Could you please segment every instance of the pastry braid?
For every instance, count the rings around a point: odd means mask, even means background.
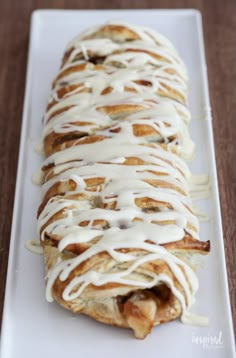
[[[210,244],[199,240],[199,224],[192,205],[189,186],[191,175],[185,160],[192,157],[194,145],[190,138],[187,126],[191,116],[187,107],[187,75],[185,66],[169,41],[151,29],[118,22],[113,22],[90,29],[77,37],[68,44],[59,73],[54,80],[44,119],[43,139],[46,157],[40,173],[40,179],[43,185],[43,199],[38,211],[38,230],[44,253],[46,272],[46,296],[49,301],[57,300],[64,307],[76,313],[83,313],[107,324],[131,328],[137,338],[144,338],[154,326],[180,317],[184,320],[198,288],[198,282],[195,272],[195,258],[197,254],[205,254],[210,250]]]

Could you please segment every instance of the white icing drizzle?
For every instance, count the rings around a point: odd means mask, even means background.
[[[168,211],[148,213],[144,212],[137,207],[125,207],[119,210],[108,210],[101,208],[92,208],[85,210],[81,207],[81,203],[73,200],[65,199],[59,203],[61,199],[60,197],[57,202],[50,200],[44,208],[38,220],[38,233],[41,234],[41,239],[43,242],[45,232],[62,237],[71,232],[78,230],[78,225],[84,222],[88,222],[88,227],[91,228],[93,223],[97,220],[103,220],[109,223],[109,227],[118,227],[127,228],[135,225],[135,219],[148,223],[156,222],[154,223],[172,222],[176,225],[182,228],[187,232],[191,233],[192,237],[198,240],[198,222],[195,216],[192,215],[187,212],[181,214],[174,210]],[[66,214],[64,214],[62,218],[55,220],[51,224],[47,224],[45,229],[42,231],[43,227],[55,213],[55,207],[58,211],[66,208]],[[191,231],[187,225],[189,223],[196,229]]]
[[[150,164],[160,165],[160,161],[165,167],[168,161],[174,166],[178,168],[185,177],[190,177],[190,172],[184,161],[176,155],[170,152],[164,150],[158,145],[153,144],[150,146],[141,145],[134,143],[123,142],[122,138],[114,137],[97,142],[70,147],[59,152],[54,153],[45,160],[44,166],[51,164],[58,165],[68,163],[67,165],[73,164],[67,162],[78,161],[80,166],[90,163],[101,162],[117,163],[121,164],[125,162],[125,158],[132,157],[139,158]],[[109,146],[109,152],[107,149]]]
[[[133,32],[138,36],[138,40],[125,43],[118,41],[121,46],[125,46],[130,47],[137,43],[141,43],[146,47],[151,47],[153,51],[162,51],[165,53],[170,54],[175,58],[176,62],[180,64],[184,69],[185,67],[184,63],[177,54],[175,49],[168,39],[162,35],[151,29],[144,27],[138,26],[124,22],[116,21],[112,21],[107,24],[114,25],[123,26],[129,29]],[[100,37],[95,35],[104,27],[96,26],[88,30],[76,37],[70,42],[69,42],[67,46],[67,50],[79,47],[81,40],[85,40],[89,38],[93,40],[93,36],[97,42],[97,43],[101,40],[105,40]],[[113,40],[116,41],[116,40],[113,36]]]
[[[107,85],[117,85],[113,83],[116,80],[121,83],[129,78],[130,86],[132,81],[139,79],[146,80],[146,76],[151,81],[153,81],[151,74],[155,76],[156,81],[160,81],[162,79],[165,83],[165,79],[174,82],[174,85],[179,85],[186,93],[187,87],[187,82],[186,78],[178,73],[173,64],[161,64],[158,66],[154,67],[150,64],[145,66],[145,70],[143,69],[144,61],[140,61],[147,59],[149,55],[139,53],[135,55],[131,53],[127,52],[126,53],[112,56],[108,62],[108,57],[100,69],[92,64],[90,66],[83,60],[65,64],[60,71],[58,76],[54,85],[54,89],[59,89],[65,82],[71,84],[87,82],[88,84],[91,80],[96,83],[100,79],[103,84],[103,88],[100,84],[100,89],[104,88]],[[120,68],[118,67],[118,59],[123,59],[123,62],[120,62]],[[167,83],[172,86],[171,82]],[[140,63],[137,63],[139,59]]]
[[[111,20],[113,21],[108,21],[107,24],[103,25],[104,26],[99,25],[91,27],[80,34],[76,37],[70,42],[68,43],[67,48],[68,49],[74,46],[76,42],[84,39],[90,37],[96,36],[96,33],[107,25],[115,25],[122,26],[129,29],[138,35],[140,39],[144,41],[155,45],[159,45],[164,47],[168,47],[169,49],[175,53],[176,53],[176,51],[171,42],[165,37],[159,33],[147,27],[134,25],[127,22],[122,21],[118,20]]]
[[[141,65],[150,64],[156,67],[160,67],[164,64],[171,64],[180,77],[187,79],[187,75],[185,67],[177,55],[172,53],[165,48],[161,47],[157,47],[151,46],[142,41],[134,41],[131,43],[121,45],[119,50],[117,54],[112,54],[106,58],[105,64],[112,62],[117,62],[125,65],[125,67],[130,65],[127,64],[131,61],[131,67],[137,67]],[[141,51],[137,54],[136,50]]]
[[[187,311],[182,315],[181,320],[182,322],[186,324],[202,326],[207,326],[209,325],[209,321],[208,317],[204,316],[197,315]]]
[[[57,193],[46,202],[38,218],[38,235],[46,246],[48,236],[58,242],[59,256],[54,266],[48,271],[46,294],[48,301],[53,301],[52,289],[56,279],[66,281],[76,268],[90,258],[103,252],[108,253],[109,265],[90,269],[70,279],[62,294],[63,299],[68,301],[82,297],[89,285],[101,286],[111,282],[138,288],[151,288],[164,282],[180,302],[182,309],[182,319],[184,323],[194,322],[205,324],[205,319],[188,314],[188,310],[193,301],[199,282],[190,265],[162,245],[180,241],[186,236],[199,241],[199,225],[191,200],[205,196],[209,191],[209,179],[203,176],[192,176],[185,161],[193,156],[194,145],[189,135],[186,123],[191,119],[187,106],[187,70],[170,42],[152,30],[118,21],[108,24],[124,26],[137,35],[136,41],[121,42],[114,35],[109,38],[103,38],[103,26],[90,29],[70,42],[67,47],[68,54],[55,81],[49,100],[50,107],[45,114],[43,137],[45,141],[52,134],[57,136],[72,133],[81,133],[81,138],[74,140],[72,145],[67,148],[62,144],[59,149],[44,161],[42,170],[34,175],[33,181],[43,184],[43,199],[55,189]],[[162,260],[169,268],[175,280],[166,274],[159,274],[143,269],[147,263]],[[79,255],[65,257],[70,245],[83,245],[87,248]],[[91,143],[83,144],[87,136],[95,140]],[[146,199],[144,208],[139,202]],[[113,111],[114,107],[121,111]]]
[[[44,148],[43,141],[41,140],[39,141],[34,145],[34,149],[36,153],[40,155],[43,154],[44,154]]]
[[[35,240],[31,239],[32,240],[27,240],[25,243],[25,248],[30,251],[30,252],[35,254],[42,255],[43,253],[43,248],[41,247],[40,242],[39,240]]]
[[[168,103],[157,104],[149,109],[145,109],[139,112],[126,116],[124,120],[120,121],[112,118],[94,108],[86,108],[80,111],[79,117],[76,115],[67,116],[63,114],[51,119],[46,125],[44,129],[44,138],[53,131],[55,133],[67,133],[75,131],[80,131],[89,135],[94,133],[111,137],[117,136],[122,137],[124,141],[128,140],[132,142],[136,141],[137,143],[154,142],[164,142],[170,151],[174,150],[185,159],[189,159],[192,157],[194,149],[194,145],[189,136],[186,125],[181,119],[172,104]],[[147,125],[157,134],[147,137],[138,137],[134,135],[133,128],[142,125]],[[85,125],[79,125],[72,123],[78,121],[81,123],[86,122],[92,123]],[[115,127],[119,129],[119,133],[114,132]],[[69,111],[74,112],[74,107]],[[177,138],[174,140],[169,138]]]
[[[211,188],[210,179],[208,175],[202,174],[204,175],[197,175],[193,176],[190,178],[189,189],[191,196],[192,199],[195,200],[205,199],[205,198],[209,197]]]
[[[194,211],[193,210],[194,216],[195,214],[198,218],[200,222],[208,222],[209,220],[209,216],[205,213],[198,210],[197,208],[193,207]]]
[[[124,104],[136,106],[139,105],[141,108],[138,110],[152,108],[155,104],[164,103],[171,103],[180,114],[187,120],[190,118],[189,113],[186,107],[182,104],[169,98],[169,99],[152,94],[139,93],[135,94],[130,94],[130,92],[122,92],[114,93],[115,92],[104,95],[87,93],[76,93],[70,96],[63,99],[58,102],[48,110],[44,117],[44,122],[47,123],[49,119],[52,120],[51,117],[55,120],[56,118],[60,118],[66,115],[66,113],[73,117],[80,115],[80,110],[84,111],[88,108],[95,108],[99,111],[102,106],[112,106]],[[72,107],[65,112],[62,112],[56,115],[54,113],[59,110],[62,110],[68,106]]]
[[[67,61],[72,63],[74,59],[78,54],[82,53],[85,59],[87,60],[89,59],[89,55],[88,54],[90,51],[98,56],[107,56],[115,51],[119,49],[119,46],[112,41],[108,39],[102,39],[96,40],[98,39],[91,39],[93,40],[80,41],[76,43],[76,46],[70,54],[70,55]]]
[[[106,273],[95,271],[89,271],[71,280],[63,293],[63,299],[68,300],[75,299],[81,295],[86,286],[93,284],[97,286],[103,285],[108,282],[114,282],[148,288],[155,286],[159,282],[166,282],[166,280],[160,279],[159,275],[155,275],[147,281],[134,281],[130,275],[137,268],[141,265],[147,262],[157,260],[164,260],[168,265],[183,288],[186,296],[188,305],[192,304],[192,293],[197,290],[198,284],[196,276],[189,266],[160,246],[160,243],[176,241],[181,239],[183,235],[183,230],[174,225],[164,226],[153,225],[142,223],[138,223],[134,227],[124,230],[117,228],[112,228],[105,231],[87,229],[81,228],[76,232],[64,237],[60,242],[58,248],[61,253],[68,245],[74,243],[88,242],[101,236],[100,240],[80,255],[68,260],[63,261],[54,267],[50,273],[47,283],[47,298],[50,302],[52,298],[50,295],[52,286],[58,275],[62,281],[66,280],[71,272],[80,264],[89,258],[106,250],[115,262],[126,263],[132,262],[127,269],[114,273]],[[126,249],[124,248],[132,249],[145,250],[145,254],[137,255],[134,254],[117,252],[117,249]],[[185,298],[178,293],[184,310],[186,310]],[[184,275],[179,266],[184,267],[184,271],[191,284],[191,290]],[[158,245],[146,243],[146,240],[150,240]],[[173,290],[173,282],[168,282]],[[81,285],[79,289],[75,290],[79,283]]]
[[[159,89],[166,94],[167,97],[171,90],[166,88],[167,86],[177,93],[186,101],[186,89],[187,91],[186,81],[174,74],[168,72],[166,71],[171,69],[167,66],[163,66],[160,68],[154,69],[151,67],[144,69],[139,64],[138,68],[113,69],[109,68],[100,70],[91,70],[75,71],[63,76],[58,80],[56,85],[52,94],[53,98],[57,99],[55,92],[62,87],[63,83],[67,82],[71,85],[80,85],[79,89],[80,91],[87,88],[92,89],[92,92],[96,94],[102,93],[105,88],[110,87],[116,92],[120,92],[124,91],[126,86],[133,88],[138,92],[157,93]],[[144,85],[136,83],[135,81],[148,81],[148,86],[144,84]]]
[[[42,171],[40,170],[35,172],[32,175],[31,180],[33,184],[38,185],[42,185],[44,180],[44,176]]]

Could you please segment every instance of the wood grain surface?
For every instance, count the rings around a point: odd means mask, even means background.
[[[1,0],[0,5],[0,118],[0,222],[0,318],[3,307],[5,283],[7,268],[16,175],[25,83],[26,65],[28,46],[30,17],[32,10],[42,8],[83,9],[160,8],[195,8],[201,11],[203,18],[205,45],[207,61],[211,103],[213,111],[213,122],[216,157],[223,224],[225,249],[232,311],[235,331],[236,331],[236,148],[235,144],[236,130],[236,0],[228,0],[110,0],[22,0]]]

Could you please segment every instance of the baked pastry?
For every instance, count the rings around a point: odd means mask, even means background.
[[[187,126],[190,116],[186,103],[187,97],[187,76],[185,67],[170,42],[152,30],[123,23],[113,22],[89,30],[72,41],[67,47],[59,74],[54,81],[44,120],[44,146],[46,157],[40,173],[40,179],[43,185],[43,199],[38,211],[38,230],[44,253],[46,272],[46,294],[49,301],[55,300],[66,308],[76,313],[83,313],[107,324],[131,328],[137,338],[143,338],[151,331],[152,327],[179,317],[185,318],[199,284],[195,272],[195,259],[198,254],[209,253],[210,243],[199,240],[199,224],[192,205],[188,184],[191,174],[184,160],[192,156],[194,147],[189,135]]]

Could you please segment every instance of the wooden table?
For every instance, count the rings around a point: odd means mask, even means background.
[[[200,10],[203,17],[205,44],[208,68],[209,85],[213,112],[213,123],[221,205],[227,266],[231,303],[234,320],[234,327],[236,331],[236,217],[236,147],[233,142],[236,137],[236,43],[235,39],[236,27],[236,0],[142,0],[45,0],[40,1],[26,0],[22,1],[14,0],[2,0],[0,7],[0,56],[1,60],[0,71],[0,146],[1,150],[0,161],[0,191],[1,195],[0,204],[0,315],[2,311],[7,267],[16,174],[25,82],[27,51],[28,47],[30,15],[33,10],[39,8],[89,9],[124,8],[195,8]]]

